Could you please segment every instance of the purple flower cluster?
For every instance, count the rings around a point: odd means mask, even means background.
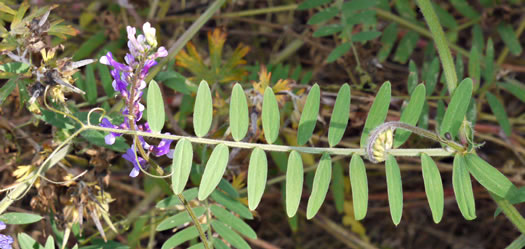
[[[156,58],[165,57],[169,54],[164,47],[160,47],[154,52],[157,45],[155,34],[155,29],[147,21],[143,26],[143,34],[136,36],[136,28],[128,26],[127,29],[129,54],[128,52],[125,57],[125,64],[116,61],[110,51],[99,59],[100,63],[113,67],[111,74],[114,80],[112,84],[114,89],[125,99],[126,106],[121,109],[121,112],[124,116],[124,122],[119,125],[115,125],[107,118],[102,119],[100,126],[109,128],[130,129],[130,117],[132,117],[133,129],[146,132],[152,132],[147,122],[138,124],[142,117],[145,108],[140,102],[143,94],[143,90],[146,86],[145,79],[151,67],[157,65]],[[156,156],[162,156],[168,154],[170,145],[172,140],[163,139],[158,145],[151,145],[146,142],[143,137],[139,137],[140,142],[145,151]],[[136,161],[135,154],[135,146],[133,145],[123,157],[134,165],[133,169],[130,173],[130,177],[136,177],[140,172],[139,163],[141,168],[146,167],[146,160],[140,157]],[[115,139],[122,134],[112,132],[105,137],[105,143],[111,145],[115,143]],[[129,108],[132,104],[132,111],[131,116]]]
[[[12,247],[11,245],[14,241],[12,237],[8,235],[0,234],[0,249],[11,249]],[[4,222],[0,221],[0,230],[4,230],[6,228],[6,224]]]

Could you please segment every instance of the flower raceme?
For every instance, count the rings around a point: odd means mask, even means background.
[[[125,63],[121,63],[114,59],[113,54],[110,52],[100,58],[99,62],[112,67],[111,74],[114,79],[112,83],[114,90],[120,94],[124,100],[126,104],[120,111],[124,116],[124,122],[119,125],[114,125],[108,118],[103,118],[100,124],[102,127],[126,129],[133,129],[146,132],[152,132],[147,122],[137,124],[142,118],[143,112],[145,108],[140,102],[146,85],[145,79],[151,67],[157,64],[156,58],[166,57],[168,53],[164,47],[157,48],[156,31],[148,21],[143,26],[143,34],[136,36],[136,28],[128,26],[127,31],[129,52],[124,57]],[[170,145],[172,141],[164,139],[157,145],[149,145],[141,136],[139,139],[140,143],[144,150],[151,153],[156,156],[162,156],[168,154]],[[135,146],[133,145],[123,157],[134,165],[133,169],[130,173],[130,177],[136,177],[140,171],[139,167],[144,168],[147,162],[141,157],[135,158]],[[122,134],[112,132],[105,137],[105,143],[111,145],[115,143],[115,139]]]

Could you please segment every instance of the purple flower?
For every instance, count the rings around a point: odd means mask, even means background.
[[[99,59],[100,63],[107,65],[112,66],[111,74],[114,80],[112,83],[114,90],[121,94],[125,103],[121,110],[124,117],[124,122],[118,126],[113,124],[106,118],[103,119],[99,126],[110,128],[129,129],[131,125],[136,130],[147,132],[152,132],[147,122],[138,123],[142,118],[144,110],[144,105],[140,103],[143,95],[143,91],[147,85],[144,80],[152,67],[157,65],[156,58],[165,57],[169,54],[165,47],[159,47],[156,52],[154,50],[157,46],[156,36],[155,38],[156,31],[149,23],[145,23],[143,27],[143,34],[137,36],[137,30],[133,27],[127,27],[127,31],[129,52],[124,57],[125,64],[116,61],[110,51]],[[157,146],[150,145],[141,137],[139,137],[141,145],[147,152],[157,156],[162,156],[169,153],[172,140],[163,139]],[[144,168],[147,164],[143,158],[138,157],[138,164],[135,156],[135,144],[122,157],[135,165],[129,176],[136,177],[140,172],[140,167]],[[115,143],[116,137],[121,136],[121,134],[110,132],[105,138],[105,143],[110,145]],[[130,114],[129,107],[133,108]]]
[[[129,175],[131,177],[137,177],[140,172],[140,168],[145,169],[146,163],[146,161],[141,157],[137,155],[137,159],[135,156],[135,145],[131,145],[133,146],[129,149],[127,151],[122,157],[133,164],[134,168],[132,170]],[[137,162],[136,158],[137,160],[138,158],[138,163]],[[138,165],[139,162],[140,166]]]
[[[113,67],[119,71],[125,71],[129,72],[132,71],[131,67],[128,66],[118,62],[114,60],[111,52],[108,52],[106,55],[101,57],[99,61],[99,62],[103,64],[112,66]]]
[[[0,234],[0,249],[11,249],[12,247],[11,245],[14,241],[12,237],[8,235]],[[0,230],[4,230],[6,228],[6,224],[4,222],[0,221]]]
[[[115,143],[115,141],[116,137],[121,136],[121,134],[112,132],[111,132],[106,136],[105,137],[105,143],[109,145],[111,145]],[[100,124],[101,127],[110,128],[118,128],[118,126],[112,124],[107,118],[103,118]]]
[[[168,153],[170,150],[170,146],[173,140],[163,139],[162,139],[157,146],[154,146],[151,150],[154,155],[158,157],[168,154]],[[170,133],[165,133],[168,134]]]
[[[157,64],[158,63],[154,60],[147,60],[145,63],[144,67],[141,72],[140,77],[142,79],[144,79],[149,71],[149,69]]]

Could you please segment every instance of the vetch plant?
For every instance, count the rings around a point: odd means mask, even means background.
[[[31,77],[49,84],[43,89],[37,88],[30,102],[32,112],[41,114],[40,118],[58,127],[65,134],[58,145],[37,168],[32,166],[20,168],[18,181],[7,189],[8,193],[0,203],[0,213],[5,212],[12,203],[24,197],[31,188],[43,181],[59,185],[74,185],[78,195],[67,200],[66,235],[62,242],[63,248],[67,243],[67,238],[76,224],[82,225],[83,215],[88,214],[105,240],[115,235],[106,233],[99,219],[103,219],[114,233],[118,232],[109,215],[109,204],[114,199],[103,191],[103,184],[74,182],[84,174],[68,175],[68,181],[54,182],[45,177],[46,173],[68,155],[69,149],[80,137],[89,138],[103,137],[103,143],[97,145],[115,148],[132,167],[129,176],[135,178],[142,172],[153,180],[159,192],[145,198],[157,198],[161,191],[169,195],[155,205],[163,220],[151,222],[150,233],[181,228],[162,244],[162,248],[173,248],[195,238],[200,238],[193,248],[251,248],[243,237],[254,239],[258,236],[243,219],[252,219],[268,185],[269,163],[268,154],[274,152],[287,152],[287,164],[284,185],[286,212],[289,217],[297,216],[305,182],[302,155],[320,155],[306,207],[306,218],[311,219],[318,213],[324,202],[332,179],[335,157],[350,159],[348,169],[352,193],[354,216],[356,220],[365,219],[368,208],[368,180],[364,159],[372,163],[384,163],[390,215],[395,226],[401,222],[403,211],[403,191],[401,170],[397,162],[399,157],[420,157],[425,191],[434,222],[439,223],[443,217],[444,195],[442,178],[433,157],[453,157],[452,185],[458,207],[466,220],[476,219],[476,209],[470,175],[486,189],[502,210],[521,232],[525,234],[525,221],[509,200],[520,192],[507,177],[475,153],[479,145],[472,142],[475,134],[466,116],[476,84],[471,78],[462,79],[459,84],[455,67],[444,34],[429,0],[417,0],[418,4],[433,34],[445,74],[445,82],[451,97],[436,131],[417,127],[428,94],[427,85],[417,83],[413,75],[409,80],[414,82],[407,105],[403,110],[398,121],[385,122],[391,104],[392,90],[388,81],[381,85],[371,106],[362,131],[358,148],[338,148],[348,127],[351,110],[351,87],[347,83],[341,86],[335,99],[327,135],[328,147],[309,146],[318,125],[322,92],[318,83],[306,88],[307,94],[297,127],[295,146],[280,143],[283,126],[280,104],[287,101],[268,84],[263,88],[258,84],[251,89],[241,83],[233,84],[228,101],[228,122],[220,127],[223,137],[213,136],[212,125],[217,116],[213,96],[217,90],[202,79],[196,89],[192,117],[193,135],[163,133],[166,115],[162,90],[156,80],[150,80],[181,45],[177,48],[168,50],[157,43],[156,30],[149,22],[143,23],[141,35],[135,27],[127,26],[127,46],[129,50],[121,64],[110,51],[98,58],[98,63],[111,67],[112,86],[123,103],[118,114],[106,114],[106,109],[96,107],[85,114],[67,105],[63,91],[70,90],[80,94],[85,92],[72,85],[76,69],[94,61],[74,62],[70,59],[53,60],[57,49],[38,49],[44,59],[39,67],[34,66],[27,55],[20,48],[29,44],[18,43],[6,53],[14,62],[27,63]],[[247,181],[247,205],[239,202],[240,194],[224,177],[234,150],[249,150]],[[0,216],[0,230],[4,224],[27,224],[41,220],[41,216],[26,214],[6,213]],[[408,139],[411,134],[431,140],[436,146],[432,148],[400,148]],[[188,67],[194,59],[182,52],[177,61],[192,72],[206,71],[207,67],[194,68]],[[204,22],[220,6],[220,2],[213,5],[196,23]],[[13,240],[10,236],[0,235],[0,247],[10,248]],[[237,76],[235,69],[247,49],[240,48],[234,65],[229,68]],[[43,27],[51,9],[33,16],[40,17],[38,27]],[[21,233],[18,238],[20,244],[34,245],[34,241]],[[246,138],[257,132],[259,119],[263,135],[249,142]],[[501,108],[494,96],[487,95],[491,108],[497,110]],[[213,72],[200,78],[210,77],[220,83],[229,82]],[[252,101],[247,94],[253,91],[261,95],[260,102]],[[25,10],[14,14],[15,25],[24,16]],[[33,105],[42,94],[45,108]],[[340,9],[327,9],[323,13],[335,16]],[[221,62],[214,59],[212,69],[216,70]],[[158,159],[163,156],[171,158],[170,164]],[[186,188],[189,180],[199,188]],[[220,33],[209,33],[222,42]],[[50,106],[47,102],[48,93],[54,101]],[[36,24],[35,19],[26,19],[26,23]],[[146,105],[141,104],[146,90]],[[16,76],[27,72],[9,72]],[[221,45],[213,51],[220,54]],[[129,146],[124,137],[131,138]],[[335,33],[348,28],[340,27]],[[11,35],[17,37],[16,28]],[[197,27],[187,32],[197,32]]]

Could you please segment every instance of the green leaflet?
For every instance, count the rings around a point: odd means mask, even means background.
[[[40,221],[43,217],[39,215],[35,214],[26,213],[14,212],[8,212],[10,213],[5,213],[1,215],[0,216],[0,221],[4,222],[6,224],[13,224],[11,225],[20,224],[27,224],[34,223]]]
[[[463,79],[464,77],[464,66],[462,56],[458,55],[457,57],[456,55],[456,62],[455,66],[458,80],[459,79]]]
[[[384,29],[383,34],[380,41],[382,45],[381,49],[378,53],[377,57],[380,62],[384,62],[389,55],[392,49],[397,38],[397,23],[392,22]]]
[[[185,223],[193,221],[191,217],[186,210],[185,212],[185,210],[163,220],[157,225],[156,230],[157,231],[163,231],[177,227],[184,224]],[[203,215],[207,210],[204,206],[198,206],[193,208],[192,209],[192,210],[197,218]]]
[[[506,23],[501,23],[497,28],[498,32],[500,35],[503,41],[513,55],[518,56],[522,53],[522,48],[520,42],[517,37],[511,25]]]
[[[227,245],[220,239],[214,239],[213,242],[214,247],[218,249],[232,249]]]
[[[195,103],[193,117],[193,122],[194,130],[195,134],[199,137],[205,136],[208,132],[211,126],[212,120],[213,107],[212,102],[211,92],[207,82],[203,80],[200,84],[198,88]]]
[[[336,33],[341,32],[343,29],[343,25],[339,24],[330,24],[318,28],[312,35],[314,37],[322,37],[332,35]]]
[[[332,7],[321,10],[310,18],[307,23],[308,25],[312,25],[321,23],[333,18],[334,17],[339,13],[339,9],[336,7]]]
[[[180,245],[187,241],[195,238],[199,236],[198,230],[197,230],[195,226],[190,226],[176,233],[167,240],[164,243],[161,248],[162,249],[166,249],[175,248]],[[207,231],[208,229],[208,225],[206,224],[201,224],[203,231]]]
[[[330,147],[334,147],[339,143],[343,136],[346,130],[349,118],[350,109],[351,93],[349,85],[345,83],[340,89],[338,93],[332,114],[328,134],[328,139]]]
[[[249,238],[256,239],[257,235],[255,231],[247,224],[241,219],[223,208],[216,205],[212,205],[210,208],[211,211],[215,217],[224,223],[230,226],[238,232]]]
[[[189,249],[205,249],[204,245],[201,241],[201,243],[195,244],[190,247],[187,248]]]
[[[408,31],[403,37],[399,43],[394,55],[394,59],[393,60],[398,62],[402,64],[405,64],[408,60],[410,56],[415,48],[420,37],[418,33],[414,31]]]
[[[228,162],[229,156],[229,150],[227,146],[223,144],[220,144],[215,147],[206,165],[201,181],[199,189],[198,198],[199,200],[203,200],[207,198],[213,191],[219,183],[223,176]]]
[[[181,205],[180,199],[176,196],[172,195],[158,202],[155,207],[161,209],[165,209],[173,207],[176,205]],[[182,194],[184,198],[188,201],[192,200],[196,198],[198,193],[198,188],[197,187],[193,187],[184,191]]]
[[[246,96],[242,87],[238,82],[233,88],[232,93],[229,112],[230,118],[230,127],[232,135],[235,141],[239,141],[243,139],[248,131],[249,123],[248,105],[247,103]]]
[[[428,69],[424,71],[422,77],[426,85],[426,95],[431,96],[435,89],[436,84],[437,85],[440,67],[440,62],[438,57],[435,57],[432,61]]]
[[[495,54],[493,42],[491,38],[489,38],[487,44],[486,51],[486,55],[484,59],[485,68],[483,71],[483,77],[487,85],[488,84],[492,84],[494,79],[495,71]]]
[[[222,222],[217,220],[212,220],[211,225],[215,231],[235,248],[244,249],[251,249],[251,248],[247,242],[240,236],[228,227]]]
[[[432,213],[434,222],[438,223],[442,220],[444,205],[444,192],[443,188],[442,181],[439,170],[434,162],[431,157],[426,154],[421,154],[422,172],[423,177],[424,181],[425,190],[430,208]]]
[[[297,8],[297,10],[304,10],[321,6],[322,5],[330,2],[330,0],[304,0]]]
[[[326,63],[330,63],[333,62],[342,56],[349,51],[351,47],[351,43],[347,42],[346,42],[339,45],[331,51],[326,60]]]
[[[288,217],[293,217],[296,213],[300,203],[302,194],[303,186],[303,177],[304,172],[302,160],[300,154],[296,151],[291,151],[288,159],[288,163],[286,175],[286,209]]]
[[[423,84],[419,84],[412,93],[411,97],[409,102],[402,112],[401,116],[400,121],[415,126],[418,121],[425,102],[425,87]],[[404,130],[400,129],[396,131],[394,138],[394,149],[400,146],[407,141],[411,133],[411,132]]]
[[[316,123],[320,105],[320,90],[318,84],[313,84],[315,85],[311,88],[306,100],[301,116],[298,129],[297,136],[297,141],[298,145],[304,145],[309,140],[312,135],[315,128]]]
[[[474,19],[479,17],[481,15],[473,8],[472,8],[466,0],[451,0],[451,3],[456,10],[461,14],[466,17],[470,19]]]
[[[267,173],[268,167],[267,158],[265,152],[261,149],[256,147],[252,152],[249,163],[248,175],[247,184],[248,198],[249,208],[252,210],[256,209],[263,195],[265,189],[267,178]]]
[[[478,88],[480,83],[481,67],[480,63],[481,57],[481,50],[474,46],[471,49],[469,57],[468,69],[469,75],[472,79],[474,83],[474,91]]]
[[[106,93],[106,96],[111,97],[115,95],[115,91],[112,85],[112,81],[113,81],[110,71],[106,65],[100,63],[96,63],[96,68],[102,85],[105,93]]]
[[[274,143],[278,136],[280,127],[280,116],[278,104],[272,89],[269,87],[267,87],[264,93],[263,101],[262,114],[262,124],[265,138],[269,144]]]
[[[365,123],[361,137],[360,144],[361,147],[365,147],[368,139],[369,134],[374,128],[383,123],[387,115],[388,110],[390,102],[391,92],[391,84],[387,81],[381,86],[371,107],[367,118]]]
[[[466,163],[468,170],[474,177],[477,181],[489,191],[503,198],[505,198],[511,190],[513,186],[512,182],[504,175],[498,170],[482,159],[478,156],[469,152],[465,157]]]
[[[236,199],[234,199],[220,191],[214,191],[210,196],[213,200],[239,215],[241,217],[245,219],[253,219],[253,215],[247,207]]]
[[[350,12],[351,13],[370,8],[375,6],[380,2],[376,0],[351,0],[353,1],[344,2],[342,6],[342,10],[346,13]]]
[[[364,163],[361,157],[357,154],[353,154],[351,160],[349,167],[350,179],[351,186],[352,192],[352,196],[354,211],[354,215],[356,220],[361,220],[366,216],[368,204],[368,186],[366,170]]]
[[[457,203],[460,210],[464,218],[468,220],[476,219],[474,196],[470,176],[467,170],[467,166],[464,158],[461,154],[456,154],[454,158],[453,167],[453,187],[456,198]]]
[[[98,95],[97,90],[97,84],[95,78],[94,68],[94,64],[90,64],[85,67],[85,80],[86,78],[85,87],[86,97],[88,101],[91,105],[96,103],[97,95]]]
[[[45,244],[45,249],[55,249],[55,242],[53,236],[48,236],[48,237]]]
[[[471,78],[465,78],[459,85],[455,90],[453,94],[450,102],[443,118],[440,129],[440,135],[443,136],[449,131],[452,137],[456,137],[464,117],[467,111],[470,101],[472,94],[472,90],[473,84]]]
[[[387,184],[387,188],[389,204],[391,216],[394,224],[397,226],[400,222],[402,216],[403,204],[403,200],[402,183],[401,179],[400,170],[396,160],[392,155],[388,155],[386,160],[385,167]]]
[[[317,168],[313,182],[312,192],[308,201],[307,208],[307,215],[306,213],[307,220],[313,218],[320,208],[323,203],[330,184],[332,167],[331,163],[331,159],[330,154],[324,153],[321,158]]]
[[[414,90],[418,84],[418,72],[417,67],[414,61],[412,60],[410,60],[409,65],[409,73],[407,81],[407,89],[409,94],[412,94]]]
[[[513,95],[520,100],[525,103],[525,86],[520,83],[521,82],[515,81],[511,81],[513,82],[502,82],[497,84],[497,85]],[[0,90],[1,92],[1,88]]]
[[[489,92],[487,92],[486,96],[490,107],[493,113],[505,134],[505,135],[510,136],[512,132],[512,128],[508,118],[508,116],[503,105],[498,99],[498,98]]]
[[[332,179],[331,186],[330,186],[336,209],[339,214],[342,214],[344,211],[344,204],[345,198],[344,187],[345,189],[344,180],[345,182],[344,175],[344,171],[342,166],[340,162],[336,161],[333,166],[332,175]]]
[[[178,194],[182,193],[185,187],[190,174],[192,165],[193,157],[193,153],[192,144],[185,137],[177,142],[173,155],[172,168],[171,167],[172,177],[171,176],[173,193]]]
[[[155,133],[159,133],[162,129],[164,125],[165,121],[165,114],[163,97],[160,89],[156,81],[152,80],[149,84],[147,95],[147,119],[151,130]]]
[[[475,47],[481,51],[484,49],[484,38],[483,31],[480,25],[478,24],[474,24],[472,30],[472,47]]]
[[[363,31],[356,34],[352,35],[352,41],[355,42],[365,42],[376,38],[380,36],[381,34],[381,32],[377,31]]]
[[[45,248],[30,236],[25,233],[18,233],[17,238],[21,249],[42,249]]]

